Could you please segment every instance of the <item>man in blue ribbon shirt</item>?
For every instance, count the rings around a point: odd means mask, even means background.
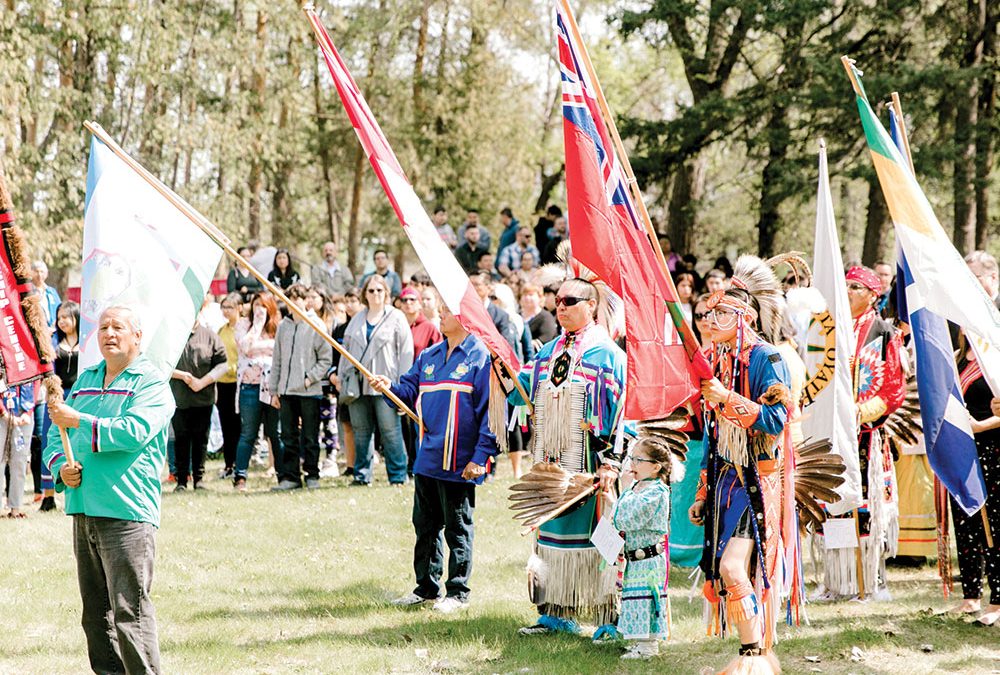
[[[409,371],[394,386],[385,376],[375,376],[369,380],[373,389],[383,392],[389,389],[405,403],[415,408],[424,425],[414,465],[414,504],[412,521],[416,532],[414,567],[417,584],[414,591],[394,601],[397,606],[416,607],[433,600],[435,610],[446,613],[465,608],[468,604],[472,557],[475,486],[482,483],[489,462],[497,453],[496,438],[488,427],[491,361],[489,351],[480,340],[467,332],[442,302],[440,331],[446,339],[423,351]],[[443,552],[442,530],[450,551],[444,597],[440,599]]]

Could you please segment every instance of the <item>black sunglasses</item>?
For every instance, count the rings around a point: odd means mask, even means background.
[[[557,306],[562,305],[568,307],[572,307],[582,302],[586,302],[590,298],[585,298],[573,296],[556,296],[555,302]]]
[[[707,312],[705,313],[694,312],[693,315],[694,320],[698,321],[699,320],[703,320],[707,318],[708,314]]]

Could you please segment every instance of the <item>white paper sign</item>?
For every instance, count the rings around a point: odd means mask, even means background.
[[[591,541],[608,564],[615,565],[619,553],[623,548],[625,541],[614,527],[610,518],[603,515],[591,537]]]
[[[829,519],[823,525],[823,531],[826,550],[849,548],[854,548],[858,546],[857,534],[854,519],[852,518],[841,518],[837,519]]]

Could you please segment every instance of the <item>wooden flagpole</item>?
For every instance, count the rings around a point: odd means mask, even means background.
[[[857,95],[862,95],[862,90],[860,84],[855,76],[853,64],[854,64],[854,60],[845,55],[841,57],[841,62],[847,72],[853,88]]]
[[[660,246],[656,232],[653,226],[615,121],[603,92],[568,0],[559,0],[567,20],[569,29],[580,49],[580,56],[594,90],[595,96],[612,141],[634,203],[668,285],[676,297],[676,291],[668,265]],[[689,358],[693,358],[695,353],[700,350],[700,346],[687,322],[682,320],[674,322],[681,337]],[[672,311],[670,317],[675,318]]]
[[[908,133],[902,111],[900,98],[897,92],[892,92],[891,96],[892,104],[902,138],[905,154],[911,173],[915,178],[915,174],[910,145],[908,137]]]
[[[229,244],[227,239],[216,226],[206,219],[127,154],[107,133],[99,124],[88,121],[83,125],[144,180],[194,223],[232,258],[247,268],[254,277],[271,293],[285,304],[288,310],[318,333],[366,378],[371,378],[375,375],[369,371],[345,348],[326,332],[325,327],[318,324],[293,302],[286,297],[282,290],[258,271]],[[386,390],[383,394],[418,424],[422,424],[420,419],[406,404],[390,391]]]

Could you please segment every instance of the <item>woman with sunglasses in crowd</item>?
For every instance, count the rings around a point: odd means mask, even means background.
[[[344,338],[344,346],[352,356],[374,375],[382,375],[395,382],[411,368],[414,358],[414,350],[411,330],[404,313],[391,306],[390,284],[380,274],[373,274],[366,279],[361,290],[361,301],[366,307],[353,317],[347,327]],[[397,410],[378,393],[371,388],[366,377],[362,377],[351,363],[342,358],[339,365],[340,397],[350,399],[349,411],[355,441],[354,484],[369,485],[372,479],[372,455],[371,442],[377,426],[380,435],[389,483],[402,486],[407,480],[407,457],[403,446],[401,422]]]

